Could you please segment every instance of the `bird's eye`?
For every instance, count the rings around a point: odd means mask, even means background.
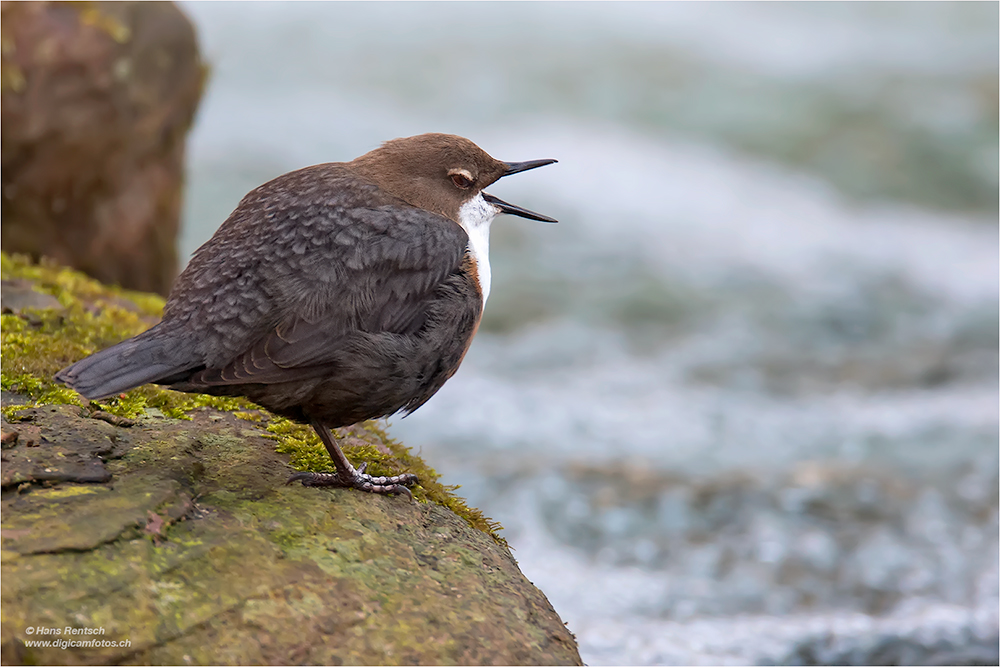
[[[473,181],[466,172],[455,172],[450,175],[451,179],[455,186],[461,189],[467,189],[472,185]]]

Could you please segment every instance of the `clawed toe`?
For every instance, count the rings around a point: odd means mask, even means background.
[[[344,485],[337,474],[306,472],[297,472],[288,478],[285,484],[291,484],[299,480],[303,486],[316,487],[337,487],[350,486],[350,484]]]
[[[406,473],[389,477],[385,476],[374,477],[365,473],[367,464],[363,464],[356,470],[352,470],[353,474],[349,479],[337,474],[309,472],[299,472],[294,474],[287,480],[286,485],[298,481],[309,487],[322,487],[353,488],[370,493],[389,494],[396,493],[405,494],[413,502],[412,492],[407,487],[419,482],[416,475]]]
[[[418,483],[418,476],[409,473],[388,477],[373,477],[364,473],[359,470],[352,486],[363,491],[375,493],[401,493],[409,497],[410,501],[414,503],[414,498],[408,486]]]
[[[287,483],[299,481],[305,486],[324,487],[353,488],[370,493],[389,494],[396,493],[405,494],[413,502],[413,496],[408,487],[418,483],[417,475],[408,473],[392,476],[373,476],[366,473],[368,463],[364,462],[356,470],[337,444],[329,427],[318,421],[310,422],[326,448],[337,471],[336,473],[299,472],[291,476]]]

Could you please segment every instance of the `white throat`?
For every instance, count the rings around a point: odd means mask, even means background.
[[[495,206],[487,202],[480,193],[459,208],[459,223],[467,233],[469,237],[468,249],[475,260],[478,273],[477,278],[482,292],[484,308],[490,291],[491,277],[491,272],[489,260],[489,236],[490,224],[499,212]]]

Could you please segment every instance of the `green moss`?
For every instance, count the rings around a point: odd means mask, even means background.
[[[433,502],[448,508],[467,521],[471,526],[488,534],[498,543],[509,548],[505,539],[499,535],[502,526],[475,508],[468,506],[464,499],[453,494],[460,486],[440,484],[440,475],[406,447],[391,437],[373,420],[354,426],[362,431],[363,441],[367,442],[370,438],[383,445],[391,454],[386,454],[375,444],[357,445],[342,437],[338,443],[353,465],[368,464],[367,473],[378,476],[390,476],[405,472],[416,474],[420,484],[412,490],[416,500]],[[276,451],[289,454],[291,466],[297,470],[316,472],[334,472],[333,464],[320,439],[312,428],[280,417],[272,417],[267,427],[268,432],[274,434],[279,443]]]
[[[27,256],[0,254],[0,277],[5,280],[28,280],[39,291],[54,296],[64,310],[29,310],[30,318],[14,314],[2,314],[0,353],[3,359],[0,383],[4,389],[21,394],[40,404],[63,403],[82,405],[77,394],[52,380],[58,370],[87,355],[142,332],[154,323],[162,311],[164,300],[158,296],[106,286],[76,271],[45,261],[35,264]],[[205,407],[228,411],[255,407],[241,399],[183,394],[148,385],[106,400],[92,403],[93,407],[127,418],[141,416],[147,408],[156,408],[168,417],[186,419],[190,410]]]
[[[21,420],[20,412],[37,406],[38,405],[32,402],[25,404],[4,406],[0,407],[0,413],[8,423],[13,423]]]
[[[105,492],[105,487],[96,487],[85,485],[63,485],[61,486],[36,490],[37,497],[49,500],[55,500],[72,497],[93,495]]]
[[[105,411],[120,416],[131,419],[144,415],[147,404],[146,397],[137,392],[130,392],[120,397],[114,398],[102,403],[94,401],[92,404],[98,406]]]
[[[69,404],[97,409],[133,420],[153,407],[169,418],[188,419],[191,411],[207,408],[230,413],[249,422],[267,421],[267,430],[277,442],[277,451],[288,454],[293,469],[332,473],[333,464],[313,428],[270,414],[244,399],[179,393],[148,384],[86,407],[76,393],[53,380],[55,372],[79,359],[144,331],[159,318],[165,301],[159,296],[109,287],[74,270],[44,260],[36,265],[27,256],[0,254],[0,277],[4,280],[29,280],[37,290],[55,297],[64,310],[36,310],[26,314],[2,314],[0,347],[3,363],[0,379],[3,389],[26,396],[34,404],[2,408],[7,421],[17,421],[17,412],[41,404]],[[502,527],[452,493],[460,487],[440,484],[438,473],[387,434],[376,422],[368,422],[337,431],[346,455],[356,467],[367,462],[369,474],[390,476],[410,471],[418,476],[420,485],[412,490],[416,499],[445,506],[506,547],[506,541],[497,533]]]

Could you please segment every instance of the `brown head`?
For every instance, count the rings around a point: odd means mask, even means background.
[[[504,176],[557,162],[551,159],[512,163],[496,160],[468,139],[454,135],[430,133],[385,142],[382,146],[352,161],[350,166],[384,190],[414,206],[435,212],[460,223],[459,210],[482,193],[485,201],[499,213],[507,213],[546,222],[557,222],[551,218],[506,203],[481,191]]]

